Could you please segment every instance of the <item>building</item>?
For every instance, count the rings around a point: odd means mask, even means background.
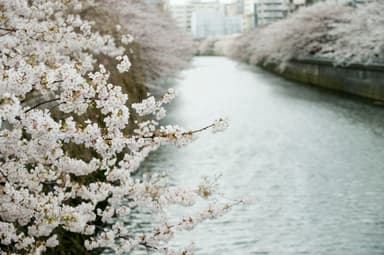
[[[228,3],[223,5],[224,9],[224,12],[225,16],[235,16],[242,15],[242,12],[238,10],[238,5],[235,1],[234,3]]]
[[[194,0],[189,3],[190,6],[191,4],[193,11],[206,10],[214,10],[218,11],[222,9],[222,4],[221,6],[220,0],[217,0],[205,2],[198,0]]]
[[[196,0],[195,0],[186,4],[174,5],[169,5],[167,8],[170,13],[172,17],[175,21],[177,26],[182,30],[188,33],[191,33],[191,24],[192,14],[197,11],[207,10],[216,11],[220,11],[222,6],[221,5],[219,1],[219,0],[208,2],[204,2]]]
[[[193,11],[191,22],[191,30],[192,34],[195,39],[205,39],[211,37],[221,36],[235,34],[241,32],[241,16],[226,16],[224,11],[210,10],[199,10],[194,12]]]
[[[317,2],[326,1],[330,2],[333,1],[337,3],[348,4],[355,7],[360,5],[370,0],[244,0],[243,22],[243,26],[244,30],[249,30],[257,26],[266,25],[285,18],[291,13],[295,11],[304,6],[313,4]]]
[[[172,17],[176,24],[181,30],[189,33],[191,30],[191,26],[192,6],[188,5],[170,5],[168,9]]]
[[[244,8],[244,4],[245,0],[236,0],[235,2],[237,6],[238,12],[238,13],[242,15],[243,13]]]
[[[242,30],[244,31],[248,31],[252,29],[256,26],[255,11],[255,1],[253,0],[244,0],[243,3],[243,7]]]
[[[272,23],[278,20],[283,19],[287,16],[290,10],[289,1],[287,0],[257,0],[255,14],[256,12],[256,22],[254,22],[258,25],[265,25],[271,23]]]
[[[255,21],[256,25],[265,25],[285,18],[291,13],[297,10],[301,7],[305,6],[317,1],[315,0],[256,0],[255,9]]]

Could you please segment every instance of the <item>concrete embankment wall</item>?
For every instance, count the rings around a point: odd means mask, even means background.
[[[297,81],[303,83],[322,87],[334,90],[340,91],[374,100],[384,101],[384,64],[378,64],[364,65],[356,64],[345,67],[334,66],[332,61],[314,58],[303,58],[288,62],[284,68],[280,68],[277,64],[271,64],[263,65],[262,68],[264,68],[288,79]]]

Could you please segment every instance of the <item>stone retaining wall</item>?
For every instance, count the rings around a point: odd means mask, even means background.
[[[359,96],[380,101],[384,101],[384,64],[377,63],[369,65],[355,64],[345,67],[334,66],[332,62],[328,60],[308,57],[290,61],[282,68],[275,64],[266,64],[261,67],[288,79],[297,81],[303,83],[340,91]]]

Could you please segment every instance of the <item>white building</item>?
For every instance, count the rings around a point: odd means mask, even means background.
[[[169,11],[176,24],[182,31],[189,32],[191,31],[191,24],[192,6],[188,5],[170,5],[169,7]]]
[[[306,5],[311,2],[315,1],[317,0],[255,0],[256,3],[255,8],[255,21],[256,25],[265,25],[287,17],[289,13],[291,13],[295,11],[301,7]]]
[[[228,3],[223,5],[224,9],[225,16],[235,16],[242,15],[242,11],[239,11],[238,6],[239,5],[235,2],[233,3]]]
[[[248,31],[254,28],[256,24],[255,19],[255,0],[243,0],[243,10],[242,29],[244,31]]]
[[[192,13],[191,26],[192,35],[196,39],[204,39],[210,37],[229,35],[239,33],[241,32],[241,16],[225,16],[223,11],[207,10],[199,10]]]
[[[285,18],[291,13],[299,9],[300,7],[323,1],[333,1],[338,3],[349,4],[353,6],[357,6],[367,1],[368,0],[243,0],[243,30],[245,31],[253,29],[255,26],[266,25]]]
[[[179,28],[188,33],[191,33],[191,25],[192,13],[198,11],[203,10],[207,10],[218,11],[221,9],[221,5],[219,1],[219,0],[208,2],[204,2],[197,0],[195,0],[185,4],[175,5],[170,5],[168,6],[168,10]]]
[[[259,25],[265,25],[276,21],[285,18],[288,14],[290,10],[289,1],[287,0],[257,0],[256,5],[256,24]]]
[[[194,0],[189,3],[192,6],[193,10],[193,11],[206,10],[216,10],[218,11],[222,9],[222,4],[221,6],[220,0],[217,0],[205,2],[198,0]]]

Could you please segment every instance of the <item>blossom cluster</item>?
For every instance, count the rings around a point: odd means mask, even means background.
[[[220,216],[233,206],[232,202],[215,203],[214,184],[204,181],[198,188],[172,187],[162,177],[140,178],[133,175],[148,154],[163,144],[183,145],[191,141],[196,132],[183,129],[177,126],[160,126],[158,121],[165,116],[164,105],[170,103],[176,93],[171,89],[159,101],[151,96],[139,103],[128,105],[128,97],[120,86],[109,83],[110,73],[105,66],[96,64],[96,56],[101,54],[116,58],[119,62],[116,67],[121,72],[128,72],[131,64],[124,48],[118,47],[113,36],[101,34],[92,27],[92,23],[71,12],[80,9],[85,1],[73,0],[41,0],[37,1],[21,0],[0,0],[0,254],[40,254],[60,246],[65,235],[78,234],[86,240],[82,245],[88,250],[109,248],[118,253],[127,252],[140,247],[146,247],[165,254],[192,254],[193,249],[189,247],[179,250],[172,249],[166,245],[175,232],[191,229],[200,222]],[[129,233],[125,227],[124,217],[131,214],[133,209],[147,208],[162,219],[152,232],[139,235]],[[164,208],[171,205],[193,206],[198,198],[213,199],[209,207],[197,214],[180,219],[165,218]],[[133,110],[141,117],[132,133],[126,130]],[[212,126],[222,129],[226,125],[220,120]],[[130,44],[131,36],[124,36],[123,41]],[[93,5],[92,1],[87,1],[87,5]]]

